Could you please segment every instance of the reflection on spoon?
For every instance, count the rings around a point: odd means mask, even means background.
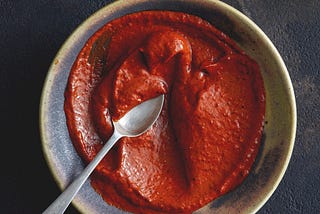
[[[43,213],[46,214],[59,213],[63,213],[71,202],[76,194],[89,176],[95,168],[107,153],[120,138],[125,137],[135,137],[140,135],[147,131],[153,124],[157,119],[161,112],[164,101],[164,94],[157,97],[146,101],[140,104],[132,109],[127,113],[119,120],[115,122],[113,120],[114,130],[112,135],[92,161],[90,162],[84,170],[64,191]]]

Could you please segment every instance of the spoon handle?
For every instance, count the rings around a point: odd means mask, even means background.
[[[87,166],[79,176],[64,190],[61,194],[43,213],[44,214],[62,214],[67,208],[79,190],[90,175],[99,163],[107,153],[113,146],[122,136],[123,135],[119,134],[115,129],[112,135],[102,148],[95,157]]]

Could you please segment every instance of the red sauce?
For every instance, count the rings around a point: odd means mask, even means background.
[[[227,36],[205,21],[197,17],[183,13],[163,11],[150,11],[127,15],[106,24],[89,39],[78,56],[72,68],[65,93],[65,110],[69,132],[73,143],[80,156],[86,161],[90,161],[96,154],[112,133],[111,119],[117,120],[135,105],[161,94],[166,94],[165,105],[159,118],[150,130],[141,136],[134,138],[122,138],[98,166],[92,178],[91,183],[95,190],[110,204],[130,212],[149,213],[188,213],[197,209],[238,186],[248,174],[259,149],[265,110],[264,88],[258,65],[251,59]]]

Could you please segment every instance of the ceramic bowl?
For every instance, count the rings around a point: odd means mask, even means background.
[[[64,92],[71,67],[80,50],[91,35],[109,21],[129,13],[145,10],[166,10],[181,11],[199,16],[210,22],[238,43],[245,51],[249,55],[257,61],[260,66],[266,91],[266,111],[265,124],[262,145],[255,163],[249,175],[242,185],[194,213],[254,213],[262,207],[276,189],[285,172],[288,165],[293,148],[296,128],[296,109],[293,89],[287,69],[280,55],[272,43],[259,27],[239,11],[220,1],[206,0],[161,0],[132,0],[130,1],[117,1],[101,9],[81,24],[67,40],[58,53],[49,70],[43,90],[40,109],[40,127],[44,154],[51,171],[61,190],[83,170],[83,163],[75,151],[69,137],[63,108],[64,98]],[[120,210],[105,203],[102,199],[93,189],[88,180],[75,198],[73,204],[82,213],[125,213]]]

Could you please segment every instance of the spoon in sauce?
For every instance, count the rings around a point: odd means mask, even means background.
[[[121,119],[117,121],[113,121],[114,131],[112,135],[99,152],[95,157],[86,167],[83,171],[63,192],[43,213],[46,214],[59,214],[64,212],[75,196],[84,183],[99,163],[107,153],[120,138],[125,137],[135,137],[140,135],[147,131],[154,123],[157,119],[162,109],[164,101],[164,94],[157,97],[146,101],[138,105],[125,114]]]

